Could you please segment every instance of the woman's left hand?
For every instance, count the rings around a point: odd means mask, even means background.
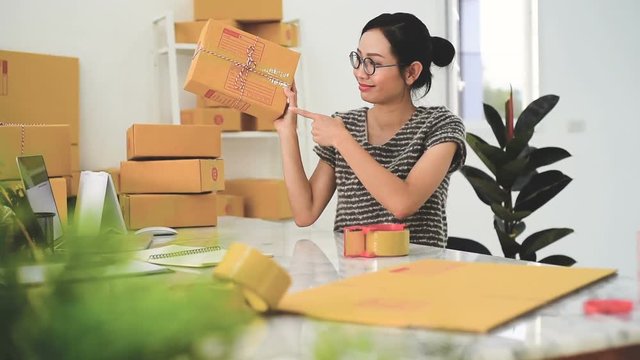
[[[311,133],[313,137],[313,141],[319,145],[324,146],[336,146],[337,142],[345,136],[349,134],[346,129],[342,120],[340,117],[332,117],[312,112],[298,108],[290,108],[290,110],[301,116],[312,120],[312,129]]]

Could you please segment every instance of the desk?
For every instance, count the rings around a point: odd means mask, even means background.
[[[339,349],[340,358],[441,359],[540,359],[555,358],[578,359],[640,359],[640,311],[638,307],[638,284],[636,279],[618,276],[598,283],[509,323],[486,334],[477,334],[417,329],[399,329],[320,321],[298,316],[283,314],[260,318],[255,325],[248,328],[236,345],[236,359],[312,359],[322,350],[331,359],[333,350]],[[343,278],[426,258],[476,262],[523,263],[533,267],[539,264],[425,246],[411,245],[409,256],[393,258],[343,258],[341,236],[330,231],[318,231],[297,228],[293,223],[279,223],[245,218],[221,217],[217,228],[181,229],[176,243],[206,246],[216,240],[225,247],[235,240],[247,243],[265,252],[274,253],[274,259],[286,268],[292,276],[291,291],[298,291]],[[604,298],[613,297],[634,299],[636,308],[633,313],[626,316],[584,316],[581,305],[587,298]],[[318,341],[327,348],[316,349]],[[202,274],[210,274],[211,269],[205,269]],[[362,351],[357,344],[363,344]]]

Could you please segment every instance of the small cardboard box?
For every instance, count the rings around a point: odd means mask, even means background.
[[[9,123],[34,124],[68,124],[70,128],[69,142],[75,144],[79,142],[79,58],[46,55],[0,50],[0,122]]]
[[[241,129],[244,131],[276,131],[275,127],[274,120],[266,118],[258,118],[251,116],[243,116],[242,118]]]
[[[43,155],[48,175],[51,177],[67,176],[71,174],[71,156],[70,125],[0,125],[0,179],[20,179],[16,161],[16,157],[22,155]]]
[[[120,178],[120,168],[115,167],[109,168],[102,170],[110,174],[115,187],[116,193],[119,194],[121,193],[121,189],[120,184],[121,183]]]
[[[59,216],[63,225],[66,225],[68,220],[67,187],[67,180],[63,177],[57,177],[55,178],[50,178],[49,180],[50,182]]]
[[[221,131],[238,131],[242,130],[241,125],[242,121],[241,120],[243,114],[239,111],[231,108],[217,107],[213,107],[209,108],[202,108],[190,109],[181,111],[181,123],[187,125],[193,124],[206,125],[217,125],[221,127]]]
[[[72,172],[70,176],[64,176],[67,181],[67,196],[70,197],[76,197],[78,193],[79,184],[80,176],[80,171],[76,171],[78,172]]]
[[[134,124],[127,130],[127,160],[137,159],[182,158],[216,158],[221,156],[221,131],[220,126],[212,125],[179,125],[157,124]]]
[[[207,21],[192,21],[190,22],[176,22],[174,27],[175,31],[175,43],[197,43],[201,32]],[[218,20],[231,26],[238,27],[238,23],[234,20],[228,19],[223,20]]]
[[[204,96],[197,96],[196,102],[196,106],[199,108],[217,107],[221,107],[221,104],[217,103],[216,102],[203,97]]]
[[[194,12],[194,17],[196,20],[219,19],[234,19],[238,21],[249,22],[280,21],[283,15],[282,4],[282,0],[236,0],[232,1],[226,0],[194,0],[193,4]]]
[[[226,181],[224,194],[243,196],[244,200],[244,212],[246,217],[276,220],[288,219],[292,217],[292,213],[289,203],[288,196],[284,180],[278,179],[235,179]]]
[[[284,112],[287,100],[282,87],[290,87],[293,81],[300,54],[260,38],[238,29],[210,19],[202,32],[184,86],[185,90],[214,101],[226,107],[231,107],[254,116],[275,119],[281,116]]]
[[[224,162],[220,159],[182,159],[178,160],[134,161],[122,161],[120,168],[120,192],[125,194],[148,193],[201,193],[222,190],[224,186]]]
[[[217,202],[217,206],[218,216],[231,216],[244,217],[244,201],[243,197],[235,195],[223,194],[218,194]]]
[[[217,193],[205,193],[203,194],[127,194],[120,195],[120,204],[126,225],[130,229],[138,229],[151,226],[186,227],[207,226],[217,226]]]
[[[263,23],[249,23],[241,25],[241,28],[245,31],[264,39],[286,47],[294,47],[298,46],[298,22],[265,22]]]

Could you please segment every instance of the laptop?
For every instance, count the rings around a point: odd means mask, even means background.
[[[64,231],[48,176],[43,157],[39,155],[31,156],[19,156],[16,158],[19,171],[25,191],[27,199],[34,213],[53,213],[53,236],[54,244],[62,238]],[[43,233],[47,229],[42,229]]]

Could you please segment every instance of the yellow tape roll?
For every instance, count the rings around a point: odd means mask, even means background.
[[[214,277],[231,281],[236,284],[240,288],[251,307],[260,312],[265,312],[271,309],[275,309],[277,305],[291,284],[291,279],[288,273],[274,261],[246,244],[238,243],[233,243],[228,249],[222,261],[218,264],[213,273]]]
[[[374,256],[401,256],[408,255],[409,249],[409,230],[405,230],[401,231],[377,231],[369,232],[366,236],[366,252]]]

